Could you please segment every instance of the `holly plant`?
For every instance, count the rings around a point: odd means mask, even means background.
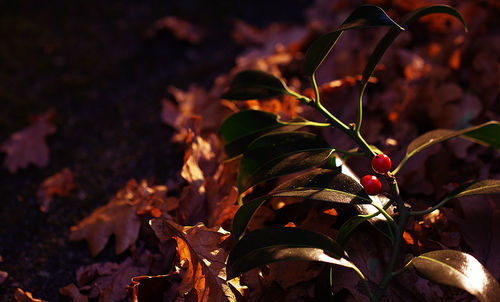
[[[421,135],[408,145],[405,156],[397,166],[392,167],[390,158],[365,141],[360,132],[363,119],[363,94],[375,67],[387,49],[404,29],[422,17],[430,14],[441,13],[453,16],[467,29],[464,20],[458,11],[447,5],[435,5],[421,8],[412,12],[396,24],[379,6],[366,5],[355,9],[340,27],[321,36],[310,45],[305,55],[303,71],[310,81],[315,95],[311,98],[290,89],[283,80],[271,74],[255,70],[248,70],[237,73],[223,98],[231,100],[263,99],[283,95],[290,95],[319,112],[327,122],[312,121],[301,118],[283,122],[278,115],[256,110],[242,110],[228,117],[219,128],[228,158],[240,158],[237,180],[240,207],[234,217],[231,233],[237,241],[227,260],[227,278],[231,279],[254,268],[278,261],[299,260],[317,261],[352,268],[360,278],[371,301],[380,301],[385,295],[389,283],[402,272],[412,268],[421,276],[435,282],[460,288],[467,291],[482,301],[500,301],[500,287],[497,280],[471,255],[457,250],[437,250],[415,256],[404,265],[401,255],[403,233],[410,217],[429,214],[453,199],[472,195],[500,193],[500,180],[481,180],[463,184],[426,210],[416,211],[411,208],[400,194],[397,181],[398,173],[408,160],[424,149],[452,138],[459,137],[500,150],[500,122],[493,121],[461,130],[437,129]],[[347,30],[381,26],[389,27],[387,34],[380,40],[370,57],[362,75],[357,103],[357,121],[348,124],[340,120],[322,105],[314,73],[330,52],[343,32]],[[324,234],[296,227],[266,227],[247,232],[247,226],[258,209],[270,198],[290,197],[334,205],[341,205],[354,208],[359,214],[348,218],[340,228],[335,239]],[[366,220],[391,240],[393,249],[382,280],[374,287],[344,250],[350,236]],[[339,129],[350,137],[357,144],[357,149],[348,151],[337,149],[312,131],[304,131],[305,126],[309,129],[330,127]],[[360,181],[345,166],[342,158],[355,155],[366,157],[371,160],[373,175],[363,176]],[[257,185],[290,174],[295,174],[294,178],[277,185],[269,192],[254,191],[251,200],[243,200],[244,193]],[[380,180],[387,182],[390,192],[385,192],[389,198],[379,195],[382,186]],[[262,192],[262,196],[254,197],[256,192]]]

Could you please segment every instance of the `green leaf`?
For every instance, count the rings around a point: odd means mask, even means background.
[[[322,234],[303,229],[283,227],[273,227],[271,228],[263,228],[250,232],[239,241],[231,251],[226,263],[227,279],[229,280],[238,276],[254,268],[275,262],[281,261],[298,260],[317,261],[355,268],[354,264],[348,260],[347,255],[343,249],[330,238]]]
[[[361,215],[356,215],[358,216],[353,216],[343,223],[338,232],[336,236],[335,240],[339,245],[344,247],[353,231],[361,225],[361,224],[369,219],[368,217]]]
[[[294,131],[296,132],[281,132],[264,135],[253,141],[248,147],[240,163],[238,174],[238,188],[240,193],[261,182],[310,168],[325,162],[333,154],[333,149],[319,136],[306,132]]]
[[[256,110],[244,110],[235,113],[228,117],[222,124],[219,130],[225,149],[227,155],[230,158],[237,156],[243,153],[251,142],[260,136],[267,133],[279,131],[284,132],[297,130],[306,126],[316,126],[319,124],[298,118],[286,123],[279,120],[279,116],[268,112]]]
[[[392,26],[400,28],[398,24],[393,21],[380,7],[372,5],[363,5],[354,10],[348,18],[344,21],[342,25],[333,31],[321,36],[311,44],[306,53],[303,69],[306,76],[312,76],[319,66],[324,60],[335,44],[344,30],[377,26]]]
[[[460,130],[437,129],[426,133],[418,137],[410,143],[407,148],[406,155],[395,171],[398,171],[405,162],[411,157],[417,153],[433,145],[455,137],[461,136],[463,138],[467,139],[490,146],[500,151],[500,123],[496,121],[491,121],[480,125]]]
[[[488,179],[487,180],[483,180],[465,184],[459,187],[454,190],[444,198],[445,201],[450,200],[456,198],[474,195],[498,194],[500,193],[500,180]]]
[[[363,72],[361,83],[363,87],[366,85],[376,66],[388,48],[403,30],[422,17],[430,14],[439,13],[444,13],[456,17],[463,25],[466,30],[467,30],[465,22],[460,13],[452,7],[445,5],[435,5],[431,6],[425,7],[416,10],[407,15],[400,23],[401,27],[392,27],[380,41],[371,55]]]
[[[267,98],[281,95],[287,93],[288,89],[283,81],[270,73],[256,70],[245,70],[235,75],[228,91],[223,94],[221,98],[232,100],[243,100]]]
[[[413,259],[411,263],[415,268],[418,274],[425,278],[435,282],[460,288],[467,291],[478,298],[482,302],[489,302],[500,301],[500,286],[497,281],[483,266],[477,259],[470,255],[459,251],[451,250],[439,250],[423,254]]]
[[[371,199],[357,182],[350,177],[337,171],[325,169],[317,169],[299,176],[282,184],[277,187],[267,195],[252,200],[240,207],[234,216],[232,230],[233,235],[237,240],[243,235],[249,222],[255,213],[268,199],[276,197],[291,197],[322,201],[338,204],[366,204],[371,203]]]

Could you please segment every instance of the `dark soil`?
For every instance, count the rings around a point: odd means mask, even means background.
[[[161,99],[167,97],[166,86],[171,85],[184,89],[193,82],[208,88],[216,76],[229,70],[242,47],[231,42],[230,35],[234,19],[242,19],[249,23],[263,26],[271,22],[301,22],[303,9],[310,1],[203,1],[199,0],[167,1],[152,0],[144,1],[73,1],[55,0],[49,5],[44,1],[2,1],[0,7],[0,140],[4,141],[13,133],[27,126],[31,116],[42,113],[51,108],[55,108],[57,133],[49,137],[50,163],[44,168],[30,167],[13,174],[0,167],[0,255],[3,259],[0,270],[7,271],[9,276],[0,286],[0,301],[13,301],[14,290],[18,287],[33,293],[34,297],[50,301],[69,301],[58,294],[58,289],[75,281],[75,271],[80,266],[102,261],[121,261],[127,254],[115,256],[112,243],[96,258],[91,257],[85,242],[70,243],[68,239],[69,229],[97,207],[104,204],[131,178],[146,178],[158,184],[174,178],[181,164],[181,150],[170,142],[173,131],[160,121]],[[77,187],[69,197],[55,199],[47,213],[42,213],[36,200],[36,192],[42,181],[67,166],[75,173]],[[195,46],[177,39],[169,32],[162,32],[151,38],[145,33],[157,19],[169,15],[175,15],[203,28],[206,34],[202,44]],[[4,160],[5,154],[0,154],[0,162]]]

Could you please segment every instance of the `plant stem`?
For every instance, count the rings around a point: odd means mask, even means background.
[[[315,101],[308,104],[316,109],[320,113],[327,118],[328,121],[335,127],[339,129],[351,137],[358,145],[362,150],[367,157],[372,158],[377,154],[373,151],[358,131],[346,125],[333,115],[323,106],[319,100],[320,99],[319,92],[315,79],[313,74],[310,78],[312,83],[315,94]]]
[[[358,100],[358,119],[355,127],[355,131],[358,133],[360,132],[361,124],[362,124],[363,108],[363,97],[366,86],[366,83],[362,83],[362,85]]]
[[[397,228],[397,232],[389,264],[387,266],[385,274],[382,280],[376,293],[373,301],[378,302],[385,294],[387,288],[390,282],[396,274],[393,272],[399,258],[404,230],[408,222],[410,215],[409,211],[406,207],[399,193],[399,190],[396,179],[391,176],[387,175],[386,178],[389,181],[393,198],[396,202],[397,208],[400,214],[398,223]]]
[[[372,300],[375,298],[369,286],[368,282],[366,278],[360,270],[355,266],[351,267],[354,271],[355,271],[362,281],[366,289],[369,296],[370,300]]]
[[[319,91],[315,78],[314,74],[313,73],[310,77],[310,78],[313,88],[315,96],[315,101],[314,103],[319,105],[320,103],[320,98]]]
[[[427,209],[428,210],[416,211],[410,211],[410,213],[408,213],[412,216],[420,216],[428,214],[432,212],[441,207],[452,198],[446,198],[431,208]]]

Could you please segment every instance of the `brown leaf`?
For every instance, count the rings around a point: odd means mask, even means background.
[[[459,217],[450,210],[444,209],[447,218],[452,221],[460,225],[463,238],[467,244],[471,247],[473,251],[472,255],[476,257],[481,263],[483,263],[490,273],[496,278],[500,278],[500,243],[497,237],[500,231],[500,204],[499,200],[488,196],[472,196],[458,200],[464,214],[464,218]]]
[[[88,302],[88,297],[84,295],[81,294],[78,288],[75,284],[71,283],[65,287],[59,289],[59,293],[62,295],[67,296],[71,298],[73,302]]]
[[[115,251],[118,255],[123,252],[129,247],[134,244],[138,237],[141,223],[139,219],[138,215],[146,212],[153,208],[166,208],[165,197],[167,189],[165,186],[159,186],[149,187],[144,180],[139,184],[134,180],[130,180],[124,189],[120,190],[116,195],[108,204],[97,209],[77,225],[70,228],[70,241],[87,240],[92,255],[96,256],[99,252],[103,250],[111,235],[115,235],[116,243]]]
[[[64,168],[63,170],[48,178],[43,181],[39,188],[37,192],[37,200],[40,205],[40,211],[47,213],[51,202],[52,202],[55,195],[63,197],[68,196],[71,191],[75,186],[73,173],[67,168]]]
[[[30,292],[24,292],[22,289],[18,288],[17,288],[14,294],[14,297],[16,301],[21,302],[46,302],[45,300],[33,298],[32,293]]]
[[[107,262],[103,263],[95,263],[91,265],[83,267],[78,268],[76,273],[78,285],[81,287],[85,285],[89,284],[99,276],[110,275],[113,271],[117,269],[119,265],[116,263]]]
[[[12,134],[0,147],[0,151],[8,153],[5,159],[4,165],[11,173],[15,173],[19,168],[25,168],[31,163],[39,167],[44,167],[48,164],[49,158],[49,148],[45,140],[45,137],[56,132],[56,127],[51,124],[54,114],[54,110],[50,110],[36,118],[32,125]]]
[[[165,219],[154,219],[150,223],[156,235],[162,242],[172,238],[176,240],[181,264],[185,266],[186,270],[178,290],[181,297],[194,290],[197,296],[197,301],[237,301],[234,294],[226,281],[225,262],[228,254],[220,246],[221,242],[230,235],[220,229],[208,229],[201,223],[191,227],[184,227]],[[229,282],[240,291],[239,279],[235,278]]]
[[[5,281],[8,276],[8,273],[5,271],[0,271],[0,284],[1,284]]]
[[[209,210],[208,219],[208,226],[221,226],[225,221],[233,218],[235,214],[239,207],[240,206],[236,204],[238,196],[238,192],[237,187],[233,186],[232,189],[228,195],[219,200],[211,210]],[[207,187],[212,189],[212,186]]]
[[[168,92],[173,95],[178,105],[176,107],[171,100],[164,100],[161,115],[163,122],[175,128],[178,132],[172,139],[174,142],[183,142],[188,134],[188,130],[192,125],[192,118],[196,116],[199,118],[199,129],[192,129],[199,133],[215,133],[220,125],[223,119],[230,114],[231,110],[220,101],[220,96],[228,84],[226,78],[222,78],[208,93],[204,88],[194,85],[190,85],[187,91],[183,91],[173,86],[168,86]]]
[[[184,154],[184,164],[181,171],[181,176],[188,182],[187,186],[183,188],[179,203],[179,210],[181,217],[181,221],[185,224],[193,224],[199,221],[205,220],[206,216],[206,191],[205,175],[212,175],[216,172],[219,165],[216,153],[219,144],[216,136],[212,135],[205,139],[190,130],[186,140],[191,143]]]
[[[80,268],[79,272],[89,272],[94,271],[93,278],[87,281],[89,285],[84,286],[85,289],[90,287],[90,291],[88,298],[92,299],[100,296],[100,301],[122,301],[127,295],[127,286],[133,277],[144,275],[148,272],[152,262],[152,255],[147,251],[145,251],[136,259],[129,257],[119,264],[115,263],[100,263]],[[97,267],[106,268],[97,272],[95,270]],[[86,275],[90,277],[90,273]]]
[[[174,301],[178,296],[177,292],[178,286],[177,280],[173,279],[177,277],[177,274],[167,274],[169,275],[146,276],[139,276],[132,278],[132,285],[128,287],[129,295],[130,299],[134,302],[163,301]]]
[[[165,29],[169,30],[174,36],[180,40],[183,40],[193,44],[198,44],[202,41],[203,35],[201,29],[195,26],[190,23],[179,18],[174,16],[167,16],[156,21],[152,27],[148,31],[148,36],[154,36],[158,32]]]

